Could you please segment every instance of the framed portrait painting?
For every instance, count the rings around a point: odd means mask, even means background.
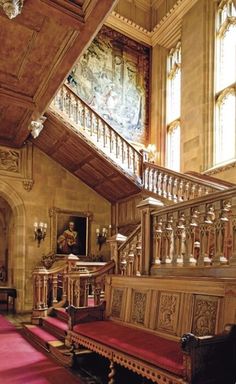
[[[80,212],[64,211],[57,208],[53,208],[51,214],[53,223],[52,227],[53,229],[54,247],[54,252],[59,255],[66,255],[73,254],[78,256],[87,257],[89,253],[89,220],[91,215],[88,213]]]

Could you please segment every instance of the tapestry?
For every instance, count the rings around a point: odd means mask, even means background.
[[[149,72],[150,50],[149,48],[132,40],[113,30],[104,26],[72,70],[67,79],[69,84],[75,92],[115,129],[124,137],[135,142],[145,144],[147,135],[148,120],[149,90]]]

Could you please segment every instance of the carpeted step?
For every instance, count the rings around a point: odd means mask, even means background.
[[[47,317],[42,319],[42,325],[43,329],[55,336],[60,340],[64,340],[66,336],[68,328],[68,324],[61,320],[55,317]]]
[[[29,340],[34,342],[39,345],[43,347],[44,349],[49,350],[49,342],[58,342],[59,340],[53,335],[45,330],[41,327],[36,325],[26,324],[23,327],[24,333]]]
[[[60,320],[65,322],[68,323],[69,317],[68,313],[67,313],[65,308],[53,308],[53,310],[52,315]]]

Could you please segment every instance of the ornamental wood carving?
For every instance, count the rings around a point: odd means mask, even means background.
[[[161,292],[160,295],[158,314],[157,328],[166,331],[166,332],[177,333],[177,325],[179,312],[180,300],[180,293],[176,293]]]
[[[124,291],[123,289],[119,289],[115,288],[113,291],[112,301],[111,312],[111,316],[113,317],[120,318],[121,316],[122,300],[123,302]]]
[[[131,321],[135,323],[138,323],[144,325],[145,317],[146,306],[147,300],[147,293],[139,292],[134,292],[133,297],[132,304],[131,317]]]
[[[216,324],[217,316],[219,301],[219,297],[204,296],[200,295],[196,295],[195,300],[193,315],[193,322],[192,333],[198,336],[202,336],[211,335],[215,334],[216,328]]]

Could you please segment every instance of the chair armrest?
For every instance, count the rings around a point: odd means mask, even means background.
[[[227,383],[236,383],[236,370],[235,366],[236,356],[236,324],[227,324],[223,332],[214,336],[206,336],[198,337],[190,333],[182,335],[180,342],[182,350],[184,354],[184,367],[185,371],[184,376],[185,380],[194,384],[212,383],[216,384]]]
[[[103,320],[105,316],[105,307],[106,305],[104,300],[100,305],[95,306],[91,307],[76,307],[72,305],[71,305],[66,308],[66,312],[68,313],[69,317],[69,329],[72,330],[74,325],[81,323],[94,321]]]

